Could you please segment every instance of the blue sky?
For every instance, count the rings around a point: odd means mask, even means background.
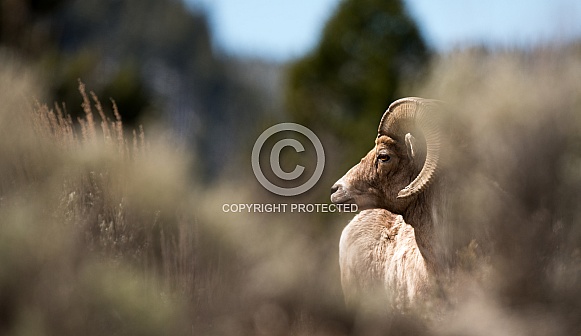
[[[581,37],[581,1],[574,0],[404,0],[409,11],[416,20],[428,43],[437,50],[444,51],[459,45],[470,43],[481,43],[510,46],[525,46],[540,42],[569,40],[574,37]],[[255,56],[278,61],[283,61],[302,55],[316,45],[325,22],[341,0],[185,0],[190,3],[201,5],[208,11],[215,45],[230,54],[246,56]]]

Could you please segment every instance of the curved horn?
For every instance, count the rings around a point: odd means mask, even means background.
[[[410,124],[415,125],[423,132],[426,142],[426,157],[425,162],[418,176],[407,186],[399,192],[397,198],[407,198],[415,195],[423,191],[431,182],[437,169],[440,156],[441,131],[438,125],[435,108],[443,103],[441,101],[412,97],[397,100],[392,103],[384,114],[381,120],[378,131],[379,135],[393,135],[397,138],[402,138],[405,136],[404,132],[409,129]]]

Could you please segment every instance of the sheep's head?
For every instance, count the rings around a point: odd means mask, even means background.
[[[438,127],[437,108],[442,105],[440,101],[417,98],[403,98],[392,103],[381,119],[375,146],[361,161],[347,172],[332,188],[331,201],[335,203],[356,203],[359,209],[378,208],[383,208],[398,214],[402,214],[412,201],[420,194],[425,191],[433,180],[438,166],[440,147],[440,127]]]

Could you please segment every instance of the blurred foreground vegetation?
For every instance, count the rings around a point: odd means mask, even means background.
[[[404,94],[447,100],[466,127],[474,160],[457,170],[479,170],[506,192],[510,204],[494,200],[467,184],[457,211],[471,214],[475,220],[451,229],[457,233],[477,225],[487,225],[494,251],[483,259],[476,257],[470,248],[455,250],[467,266],[443,284],[443,303],[435,309],[429,300],[405,313],[388,310],[383,314],[346,310],[340,289],[337,258],[337,242],[350,214],[269,214],[223,213],[223,203],[290,202],[266,193],[253,178],[247,153],[257,134],[275,122],[286,119],[281,107],[280,68],[256,61],[228,58],[211,49],[204,15],[187,14],[181,1],[56,1],[45,7],[27,1],[31,25],[2,21],[2,42],[0,84],[0,335],[380,335],[576,335],[581,329],[581,184],[581,50],[578,45],[540,47],[531,51],[472,49],[430,57],[399,2],[369,1],[344,1],[328,25],[319,49],[289,67],[287,106],[290,120],[302,122],[318,132],[329,159],[323,178],[314,189],[291,202],[327,202],[328,187],[372,147],[380,117],[391,100]],[[164,117],[130,117],[131,104],[122,103],[125,92],[138,92],[144,107],[163,110]],[[367,25],[376,12],[377,23],[400,22],[402,30]],[[38,25],[56,27],[56,35],[34,37]],[[191,130],[196,150],[178,145]],[[29,48],[44,38],[56,47]],[[354,35],[362,37],[342,45],[336,38]],[[31,38],[10,40],[9,29]],[[348,52],[350,45],[370,53]],[[51,103],[62,98],[66,106]]]
[[[158,334],[373,335],[380,333],[443,335],[572,335],[580,331],[581,217],[578,206],[581,194],[581,98],[579,49],[575,47],[547,48],[528,53],[470,50],[443,56],[434,62],[429,80],[416,90],[418,95],[443,98],[458,108],[458,117],[464,119],[479,159],[463,169],[486,170],[513,200],[506,204],[485,199],[477,190],[466,188],[461,211],[471,211],[489,226],[496,250],[483,261],[462,250],[470,267],[449,279],[444,307],[420,306],[403,314],[395,311],[382,315],[346,311],[338,284],[336,252],[340,231],[350,216],[326,214],[327,220],[336,224],[323,234],[313,226],[314,214],[266,214],[222,213],[221,204],[265,201],[246,182],[231,180],[207,189],[188,173],[193,162],[190,156],[171,145],[171,136],[159,128],[125,132],[118,119],[102,117],[100,101],[80,87],[85,115],[78,127],[59,109],[37,104],[29,97],[40,96],[33,72],[4,54],[3,62],[11,65],[0,74],[1,95],[0,188],[0,328],[5,335],[82,334]]]

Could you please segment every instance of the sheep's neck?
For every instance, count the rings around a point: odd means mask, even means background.
[[[405,222],[413,227],[418,248],[424,259],[427,267],[430,272],[437,273],[441,268],[435,250],[435,245],[437,240],[435,236],[434,223],[431,212],[430,203],[425,199],[420,199],[420,197],[427,198],[420,195],[417,200],[410,205],[403,216]]]

